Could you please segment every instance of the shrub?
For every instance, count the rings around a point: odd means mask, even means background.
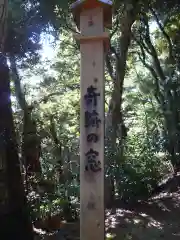
[[[117,185],[116,183],[118,193],[120,198],[126,201],[136,201],[139,199],[145,198],[149,196],[154,188],[156,187],[159,181],[162,177],[166,171],[166,166],[162,159],[158,157],[156,153],[149,143],[143,136],[137,135],[132,135],[127,140],[125,153],[123,159],[116,159],[119,161],[118,178]]]

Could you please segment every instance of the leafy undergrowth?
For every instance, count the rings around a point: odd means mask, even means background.
[[[163,188],[163,192],[157,194],[152,197],[146,201],[140,201],[131,205],[127,203],[122,204],[121,202],[117,202],[115,210],[106,210],[106,239],[123,240],[158,240],[162,239],[173,240],[180,239],[180,188],[177,187],[176,190],[172,190],[169,186],[169,182],[165,184],[167,185]],[[65,231],[68,235],[63,238],[62,235],[62,231],[59,232],[59,237],[57,233],[50,236],[46,235],[44,239],[48,240],[59,239],[67,239],[72,240],[79,239],[79,224],[75,224],[65,225]]]
[[[62,226],[60,230],[53,233],[48,233],[44,231],[42,231],[38,229],[36,229],[36,236],[35,240],[74,240],[79,239],[79,228],[80,224],[77,222],[75,223],[65,223],[60,226]]]

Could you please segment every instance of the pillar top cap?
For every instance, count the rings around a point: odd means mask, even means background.
[[[110,0],[78,0],[71,5],[71,9],[75,9],[80,7],[84,7],[88,9],[93,8],[99,7],[100,5],[103,6],[103,5],[106,6],[106,5],[108,6],[112,6],[112,1]]]
[[[97,8],[99,7],[103,8],[104,14],[104,27],[111,28],[112,22],[112,1],[110,0],[78,0],[72,4],[71,7],[74,17],[74,19],[79,29],[80,21],[80,14],[84,11]]]

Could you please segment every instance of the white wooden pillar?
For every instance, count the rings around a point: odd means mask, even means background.
[[[81,226],[80,224],[81,239],[85,240],[95,239],[104,240],[104,162],[104,47],[103,40],[91,41],[89,41],[81,44],[81,111],[80,134],[81,138],[80,147],[80,202],[81,200],[80,208]],[[103,14],[102,9],[97,8],[92,10],[86,11],[81,15],[80,24],[81,34],[90,32],[96,35],[99,33],[103,33]],[[98,99],[92,98],[92,103],[88,105],[83,97],[88,94],[87,89],[89,88],[94,88],[94,93],[100,95],[95,97]],[[87,27],[90,13],[94,22],[94,26],[88,26]],[[87,141],[88,134],[97,134],[93,136],[89,135],[92,141],[91,143]],[[94,106],[94,100],[97,100],[97,106]],[[84,156],[89,152],[89,157]],[[85,111],[89,116],[85,117]],[[97,140],[93,138],[98,138],[97,142],[93,141]],[[85,127],[86,123],[90,126]]]
[[[104,30],[104,8],[110,6],[107,4],[101,3],[101,1],[95,1],[91,0],[91,2],[87,0],[88,1],[77,1],[75,8],[81,5],[81,9],[79,12],[79,19],[80,33],[74,36],[80,41],[81,63],[81,105],[80,109],[81,113],[80,122],[80,239],[85,240],[104,240],[105,236],[105,225],[104,202],[104,125],[104,108],[105,104],[104,95],[104,63],[105,43],[109,39],[108,34]]]

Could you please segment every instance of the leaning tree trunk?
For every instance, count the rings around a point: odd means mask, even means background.
[[[7,15],[8,10],[7,8],[8,4],[8,0],[0,0],[0,19],[1,17],[0,26],[0,240],[13,239],[22,239],[33,240],[33,236],[32,225],[30,221],[29,216],[27,209],[27,203],[24,192],[23,184],[20,171],[20,167],[15,136],[12,113],[10,94],[10,86],[9,69],[7,65],[7,62],[4,51],[4,47],[6,31]]]

